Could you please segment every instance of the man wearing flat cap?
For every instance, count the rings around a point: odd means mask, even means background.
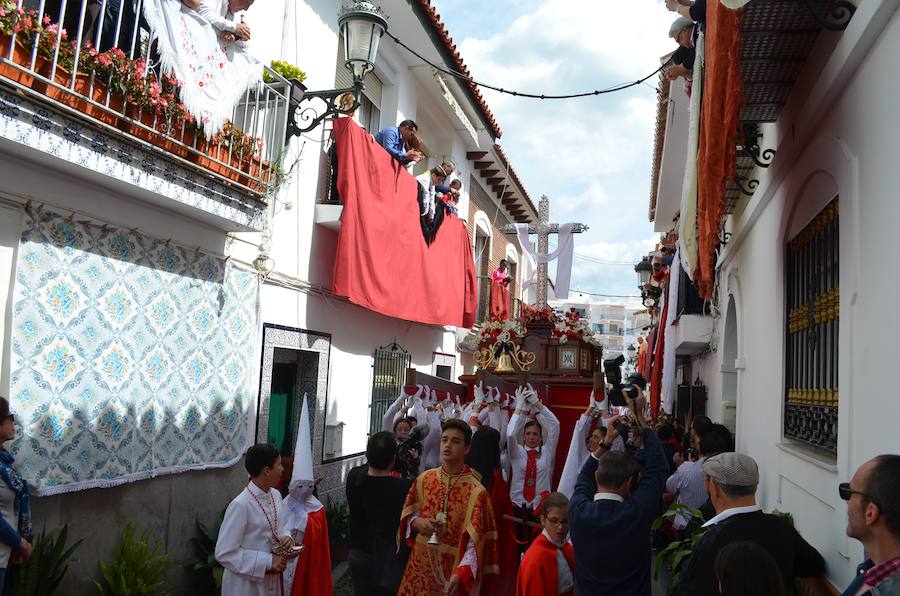
[[[704,481],[716,515],[703,525],[704,533],[682,574],[678,593],[683,596],[716,596],[719,592],[714,568],[717,554],[727,544],[738,541],[751,541],[761,546],[773,557],[787,585],[791,585],[794,577],[814,577],[822,574],[825,566],[824,559],[788,522],[777,516],[764,513],[754,499],[760,476],[754,459],[741,453],[727,452],[709,458],[703,463]]]

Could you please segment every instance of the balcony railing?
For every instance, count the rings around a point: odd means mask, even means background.
[[[132,2],[120,2],[120,9],[113,9],[111,0],[0,0],[3,15],[0,19],[0,82],[42,102],[69,116],[78,117],[103,130],[123,136],[130,141],[159,150],[175,162],[196,169],[241,192],[262,198],[276,181],[280,159],[285,145],[291,83],[267,67],[265,81],[248,89],[239,100],[222,132],[208,140],[180,102],[178,83],[161,72],[160,61],[140,13],[143,0],[137,0],[137,13],[131,13]]]
[[[478,276],[478,307],[476,317],[476,323],[482,323],[490,320],[490,300],[491,280],[490,276]],[[522,301],[510,295],[510,312],[508,316],[509,319],[516,319],[520,317],[521,313]]]

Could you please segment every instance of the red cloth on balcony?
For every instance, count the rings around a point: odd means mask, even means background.
[[[343,203],[332,290],[335,295],[346,297],[355,304],[387,316],[429,324],[471,327],[474,323],[477,301],[477,280],[468,232],[463,222],[453,215],[447,215],[430,247],[426,243],[421,232],[417,181],[349,117],[334,120],[333,131],[337,156],[337,188]]]
[[[736,145],[740,111],[744,101],[741,66],[741,22],[742,12],[729,9],[719,2],[709,2],[707,6],[705,83],[703,87],[698,164],[698,256],[697,271],[693,279],[701,296],[712,300],[715,275],[715,252],[718,242],[720,225],[724,214],[726,181],[735,175],[736,157]]]
[[[492,280],[490,287],[490,312],[491,320],[505,320],[509,318],[510,310],[510,294],[506,285],[496,280]]]

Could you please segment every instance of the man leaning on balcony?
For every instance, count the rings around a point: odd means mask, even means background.
[[[199,0],[198,13],[216,29],[223,40],[230,43],[239,39],[245,41],[250,40],[250,27],[242,20],[236,23],[235,18],[236,13],[246,10],[253,4],[254,0]],[[189,6],[196,4],[198,0],[192,0],[192,2],[185,2]]]
[[[374,136],[375,141],[379,144],[396,160],[403,165],[414,163],[423,159],[424,155],[415,149],[406,150],[406,146],[409,140],[416,132],[418,128],[416,123],[412,120],[405,120],[395,127],[386,127],[377,132]]]

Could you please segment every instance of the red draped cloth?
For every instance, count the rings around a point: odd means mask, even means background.
[[[331,596],[333,592],[331,570],[330,546],[326,514],[324,507],[308,515],[308,520],[303,539],[304,549],[295,561],[297,566],[289,596]]]
[[[508,319],[510,310],[510,293],[505,285],[492,279],[490,289],[490,310],[491,320],[495,321]]]
[[[658,325],[656,331],[655,351],[653,355],[651,373],[651,384],[650,397],[651,415],[654,422],[658,419],[661,397],[661,385],[662,378],[665,347],[665,330],[669,305],[669,301],[665,300],[661,313]]]
[[[484,577],[481,594],[496,596],[514,596],[516,587],[516,579],[520,556],[514,526],[512,521],[503,516],[508,515],[513,516],[513,508],[507,483],[503,479],[502,474],[499,469],[495,469],[493,479],[489,491],[497,532],[497,543],[499,574],[491,574]]]
[[[430,247],[424,240],[420,223],[417,181],[350,118],[341,118],[332,123],[337,157],[337,186],[343,205],[335,262],[332,292],[358,305],[387,316],[429,324],[471,327],[474,323],[477,304],[477,278],[467,230],[463,222],[453,215],[447,215]]]
[[[706,66],[701,114],[698,165],[698,261],[694,281],[701,296],[712,299],[715,274],[715,252],[718,242],[720,225],[724,214],[726,181],[735,175],[737,134],[743,98],[741,63],[741,22],[742,12],[729,9],[717,1],[707,3],[705,45]]]

